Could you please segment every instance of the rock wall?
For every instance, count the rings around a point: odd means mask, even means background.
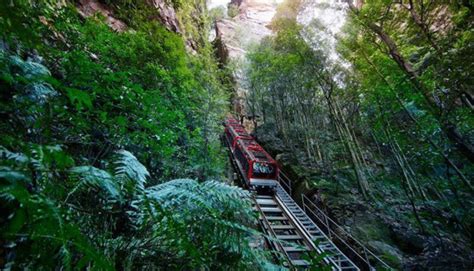
[[[84,17],[88,17],[93,16],[98,13],[105,17],[105,22],[114,30],[119,32],[123,32],[127,29],[127,25],[122,21],[114,17],[113,12],[111,8],[101,3],[97,0],[80,0],[77,5],[79,13]]]
[[[160,21],[165,27],[171,31],[178,33],[181,33],[181,31],[175,9],[169,4],[164,0],[148,0],[149,5],[154,8],[158,11],[154,17],[154,19],[156,19]]]
[[[98,13],[105,17],[105,21],[110,27],[116,31],[121,32],[125,31],[127,27],[126,23],[119,19],[114,16],[113,8],[112,7],[100,2],[99,0],[78,0],[77,6],[79,13],[84,17],[88,17],[93,16]],[[181,33],[181,31],[175,9],[169,4],[164,0],[147,0],[147,4],[152,8],[156,9],[156,11],[150,19],[159,21],[169,30],[176,33]]]
[[[234,114],[238,117],[242,118],[247,129],[253,130],[254,122],[251,120],[255,117],[250,115],[246,107],[245,99],[248,91],[246,87],[245,73],[246,54],[251,45],[257,44],[265,37],[272,34],[270,24],[276,12],[277,5],[277,1],[273,0],[232,0],[231,3],[239,7],[239,14],[233,18],[222,19],[216,23],[216,45],[220,59],[226,64],[232,63],[232,65],[236,64],[236,68],[233,75],[235,83],[235,94],[232,102]]]

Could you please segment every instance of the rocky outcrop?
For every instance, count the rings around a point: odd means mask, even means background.
[[[246,109],[245,97],[247,92],[244,73],[245,56],[250,46],[257,44],[265,37],[272,34],[270,24],[276,12],[277,5],[274,0],[232,0],[231,3],[239,7],[239,14],[233,18],[222,19],[216,23],[216,45],[219,56],[222,62],[227,63],[231,62],[237,63],[237,67],[234,71],[235,93],[232,103],[234,113],[242,118],[247,116],[245,126],[251,130],[253,128],[252,123],[249,119],[252,118]]]
[[[113,12],[111,8],[101,3],[97,0],[79,0],[78,3],[78,10],[81,16],[86,17],[94,16],[98,13],[105,17],[105,22],[114,30],[118,32],[122,32],[127,29],[127,25],[122,21],[118,19],[113,16]]]
[[[100,14],[105,17],[105,21],[114,31],[122,32],[126,30],[127,26],[125,22],[119,19],[114,16],[113,8],[102,3],[98,0],[79,0],[77,5],[79,13],[84,17],[88,17],[93,16],[99,13]],[[165,0],[148,0],[147,3],[150,7],[156,9],[151,18],[150,19],[159,21],[169,30],[176,33],[181,33],[181,30],[179,26],[179,22],[177,17],[176,12],[172,5],[168,4]]]
[[[178,33],[181,33],[181,30],[179,26],[179,22],[174,7],[169,4],[164,0],[148,0],[148,2],[150,6],[155,8],[158,12],[156,14],[153,18],[159,20],[165,27],[171,31]]]

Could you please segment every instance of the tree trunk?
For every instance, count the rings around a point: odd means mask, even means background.
[[[376,24],[371,22],[369,22],[364,25],[375,33],[389,49],[389,53],[391,57],[397,64],[400,68],[407,76],[409,80],[413,85],[425,98],[428,104],[430,110],[437,119],[440,120],[440,127],[463,155],[470,161],[474,163],[474,146],[460,134],[455,124],[449,121],[441,121],[443,113],[443,106],[430,95],[428,89],[421,80],[419,80],[418,75],[411,65],[401,54],[396,44],[388,34],[384,32],[382,28]],[[348,1],[350,9],[357,17],[359,12],[354,6],[351,1]]]

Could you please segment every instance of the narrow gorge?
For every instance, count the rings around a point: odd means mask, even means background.
[[[473,234],[474,124],[474,4],[470,1],[264,0],[21,0],[0,2],[0,270],[467,270],[474,270]]]

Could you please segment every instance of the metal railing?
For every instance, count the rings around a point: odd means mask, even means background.
[[[350,253],[349,257],[356,262],[361,263],[369,270],[376,270],[374,266],[375,265],[383,270],[394,270],[379,257],[369,250],[361,242],[356,239],[341,226],[332,219],[322,210],[306,196],[302,193],[301,197],[302,201],[302,208],[305,213],[316,222],[322,231],[326,234],[329,239],[335,243],[338,248],[345,252],[346,256],[349,251]],[[279,181],[283,188],[287,191],[290,196],[292,196],[291,180],[284,173],[280,171],[280,176]],[[376,264],[372,264],[373,261]]]
[[[344,251],[350,251],[352,256],[365,263],[370,270],[376,270],[370,260],[386,270],[393,270],[392,268],[376,255],[364,246],[361,242],[356,239],[341,226],[333,220],[322,210],[307,197],[302,194],[302,206],[304,211],[312,218],[318,220],[316,222],[332,241],[336,244]]]
[[[279,175],[279,181],[282,186],[291,197],[293,196],[292,193],[292,182],[290,178],[280,170]]]
[[[342,261],[337,261],[333,256],[331,252],[330,254],[323,259],[326,264],[331,265],[337,267],[336,271],[337,270],[341,270],[342,266],[341,265]],[[323,231],[318,228],[318,232],[319,230],[324,239],[331,243],[337,250],[341,256],[347,258],[347,261],[351,263],[354,266],[356,266],[346,255],[342,252],[337,247],[332,241]],[[313,243],[313,245],[316,249],[316,251],[320,254],[326,251],[323,249],[318,245]],[[282,189],[282,193],[286,193],[286,196],[290,196],[290,198],[294,201],[292,198],[284,188],[280,185]],[[305,228],[305,226],[299,222],[299,219],[295,217],[296,224],[299,224],[301,227]],[[298,207],[301,211],[305,211],[298,206],[297,209]],[[306,215],[309,217],[308,213]],[[359,270],[359,268],[356,269]]]

